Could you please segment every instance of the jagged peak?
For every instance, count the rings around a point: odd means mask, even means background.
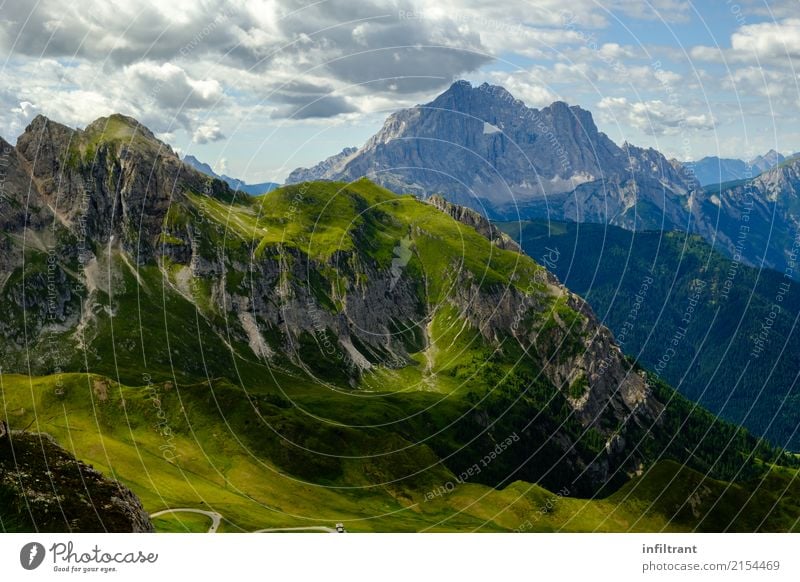
[[[780,178],[786,175],[796,174],[800,172],[800,157],[790,156],[783,159],[767,170],[755,177],[756,180],[767,181]],[[769,155],[765,154],[764,159]]]
[[[478,102],[490,103],[497,102],[504,102],[517,107],[525,107],[525,103],[516,98],[502,86],[489,84],[485,82],[478,86],[473,86],[468,80],[457,80],[449,87],[426,106],[449,108],[460,110],[466,105]]]
[[[478,86],[474,86],[468,81],[460,80],[455,82],[444,92],[422,107],[430,107],[464,112],[479,116],[486,116],[497,107],[504,109],[510,109],[512,113],[518,115],[543,114],[554,119],[576,119],[586,132],[594,133],[598,131],[591,112],[577,105],[573,105],[561,100],[557,100],[540,110],[532,107],[528,107],[523,100],[517,98],[502,86],[489,84],[485,82]]]
[[[46,127],[50,129],[57,129],[71,133],[76,131],[76,130],[62,123],[55,121],[40,113],[36,115],[26,127],[22,135],[41,131]]]
[[[96,145],[104,143],[121,142],[131,146],[148,147],[171,154],[176,155],[170,146],[160,141],[150,129],[134,118],[119,113],[115,113],[110,115],[98,118],[86,126],[83,130],[73,128],[53,120],[42,114],[37,114],[31,121],[17,140],[18,147],[21,142],[31,143],[41,138],[33,137],[46,131],[52,140],[66,144],[90,143]]]

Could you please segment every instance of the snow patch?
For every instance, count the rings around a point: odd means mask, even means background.
[[[483,130],[483,135],[489,135],[498,133],[502,133],[502,129],[494,125],[484,121]]]

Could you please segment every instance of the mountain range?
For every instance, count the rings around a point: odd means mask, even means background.
[[[679,230],[699,234],[722,252],[752,266],[777,269],[796,279],[799,272],[794,266],[796,251],[798,176],[799,158],[784,159],[774,151],[750,162],[757,171],[746,180],[702,187],[693,169],[652,149],[644,149],[626,143],[619,147],[597,128],[589,111],[559,101],[540,110],[528,107],[502,87],[485,84],[476,87],[460,80],[433,101],[391,114],[380,131],[358,149],[350,148],[312,168],[297,169],[288,176],[287,183],[299,183],[308,180],[354,180],[365,176],[396,192],[411,192],[423,198],[438,193],[459,204],[474,208],[491,220],[541,219],[610,224],[632,230]],[[701,176],[707,180],[708,165],[703,163]]]
[[[226,175],[219,175],[206,163],[199,161],[194,155],[184,155],[181,161],[206,175],[220,179],[228,184],[233,190],[243,192],[247,194],[255,196],[267,193],[279,187],[280,185],[272,182],[268,182],[253,184],[248,184],[238,179],[230,177]]]
[[[685,163],[684,166],[688,172],[692,173],[701,186],[707,186],[736,181],[750,179],[781,164],[787,160],[796,158],[799,154],[794,154],[788,158],[772,149],[765,154],[758,156],[748,161],[737,159],[708,156],[696,161]]]
[[[222,513],[228,532],[348,521],[352,531],[511,530],[624,531],[788,531],[798,526],[796,459],[690,402],[625,354],[588,304],[479,213],[455,205],[443,196],[426,201],[394,193],[368,180],[302,182],[253,198],[189,166],[135,119],[113,114],[78,131],[38,115],[14,145],[0,143],[8,158],[0,215],[4,235],[0,249],[0,340],[4,406],[13,435],[31,425],[66,446],[78,460],[118,479],[141,499],[146,511],[206,507]],[[653,151],[637,150],[637,163],[663,159]],[[53,485],[63,495],[71,494],[66,480]],[[196,527],[161,521],[156,528]],[[545,515],[539,510],[546,502],[559,508]]]

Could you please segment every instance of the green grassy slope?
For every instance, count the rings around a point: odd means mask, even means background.
[[[653,466],[607,499],[566,498],[567,491],[552,492],[519,480],[500,490],[467,480],[459,484],[455,475],[442,468],[432,467],[421,478],[396,484],[374,485],[376,480],[389,482],[412,466],[426,467],[436,459],[425,446],[415,446],[389,463],[374,459],[352,459],[342,462],[346,488],[333,479],[328,486],[311,484],[287,473],[264,453],[272,445],[249,441],[246,424],[257,420],[256,411],[228,413],[223,423],[217,404],[225,411],[232,400],[247,398],[223,382],[178,390],[163,384],[135,387],[121,386],[101,376],[73,374],[43,378],[3,375],[3,409],[11,424],[49,433],[75,455],[134,489],[150,512],[169,508],[192,507],[220,512],[224,519],[220,531],[246,531],[274,527],[298,527],[346,522],[349,531],[587,531],[788,530],[797,527],[798,480],[795,470],[775,468],[758,480],[732,486],[668,461]],[[209,518],[177,514],[154,520],[160,531],[206,531]],[[257,404],[263,418],[272,414],[271,406],[266,399]]]

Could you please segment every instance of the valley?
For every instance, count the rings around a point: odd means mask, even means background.
[[[800,446],[800,402],[796,382],[800,346],[796,321],[800,306],[800,287],[780,272],[739,264],[716,251],[700,237],[677,232],[642,231],[633,232],[607,225],[531,221],[498,225],[519,242],[527,253],[549,267],[563,283],[587,299],[603,322],[611,328],[624,351],[648,369],[653,370],[691,400],[696,401],[722,417],[772,441],[775,445],[795,452]],[[676,336],[672,353],[667,351]]]

